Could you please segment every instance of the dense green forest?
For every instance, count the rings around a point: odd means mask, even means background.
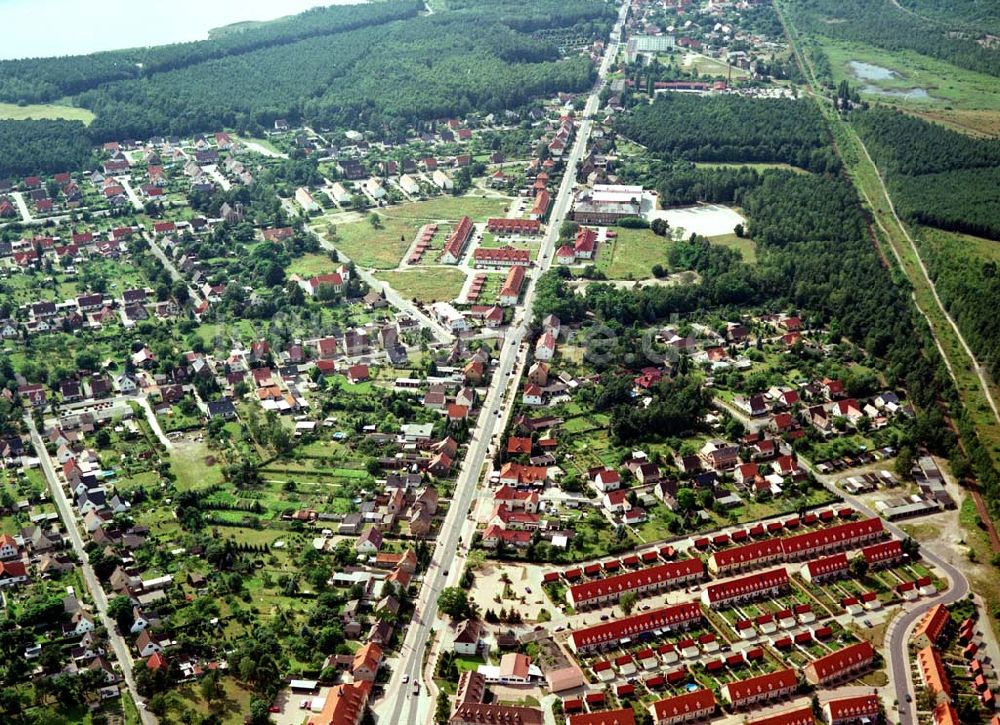
[[[82,92],[104,83],[133,78],[149,77],[158,73],[187,67],[210,60],[249,52],[313,37],[324,36],[413,16],[423,8],[423,3],[413,0],[393,0],[389,2],[315,8],[298,15],[253,27],[241,32],[210,40],[143,48],[103,52],[80,56],[0,61],[0,101],[39,103]]]
[[[760,183],[760,173],[752,167],[743,166],[698,168],[694,163],[682,161],[670,162],[657,159],[644,160],[640,163],[626,162],[621,170],[623,177],[630,183],[635,183],[657,190],[661,206],[689,205],[697,202],[741,204],[745,193]]]
[[[85,128],[80,121],[42,120],[8,121],[0,119],[0,176],[61,172],[68,169],[82,168],[92,157],[92,148],[84,132]]]
[[[910,221],[1000,240],[1000,140],[977,139],[885,107],[853,113],[852,122],[887,180],[898,213]]]
[[[981,0],[899,0],[901,6],[929,20],[935,20],[941,23],[965,26],[978,31],[986,31],[995,34],[1000,33],[1000,5],[994,2],[985,2]]]
[[[514,0],[501,4],[477,0],[464,0],[447,12],[415,17],[416,5],[409,0],[358,6],[335,6],[218,39],[138,51],[123,51],[76,58],[0,63],[0,99],[43,100],[79,91],[71,100],[95,112],[96,120],[84,132],[90,142],[197,132],[225,128],[259,133],[277,118],[304,120],[320,126],[377,129],[390,140],[401,138],[409,123],[477,111],[488,113],[521,107],[538,97],[560,91],[580,91],[592,84],[594,72],[586,56],[562,56],[558,46],[535,35],[546,28],[570,28],[580,38],[603,37],[615,15],[613,6],[599,0]],[[78,167],[79,156],[66,154],[60,168]],[[0,173],[4,173],[8,148],[0,144]]]
[[[892,174],[914,175],[969,168],[1000,166],[1000,141],[974,138],[887,107],[881,106],[852,114],[851,121],[862,137],[866,146],[881,168]]]
[[[701,97],[684,94],[662,94],[653,104],[640,106],[618,123],[620,134],[645,146],[653,153],[696,161],[762,162],[781,162],[820,172],[839,169],[839,162],[832,148],[829,132],[821,115],[815,105],[790,99],[754,99],[732,95]]]
[[[842,41],[858,41],[893,51],[908,50],[934,57],[967,69],[993,75],[1000,75],[1000,49],[994,44],[979,41],[984,40],[984,29],[981,25],[972,33],[961,13],[957,19],[943,18],[941,23],[931,22],[898,6],[891,0],[798,0],[784,5],[794,15],[796,27],[807,35],[823,36]],[[941,11],[951,14],[950,4]],[[931,3],[935,0],[917,0],[921,3]],[[966,7],[971,4],[971,0],[963,0]]]

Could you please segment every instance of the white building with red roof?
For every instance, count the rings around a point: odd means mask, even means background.
[[[876,721],[881,712],[881,704],[878,696],[873,694],[853,697],[840,698],[827,701],[822,708],[829,725],[858,725]]]
[[[813,725],[816,721],[811,706],[804,706],[787,710],[760,718],[748,720],[746,725]]]
[[[814,584],[843,577],[849,572],[849,562],[846,553],[841,552],[830,556],[810,561],[801,567],[801,575],[806,581]]]
[[[906,555],[899,540],[893,539],[888,541],[882,542],[865,547],[861,549],[861,553],[868,565],[870,569],[890,566],[904,559]]]
[[[781,539],[767,539],[735,547],[714,552],[708,559],[708,567],[710,572],[715,575],[722,576],[748,570],[783,560],[784,552]]]

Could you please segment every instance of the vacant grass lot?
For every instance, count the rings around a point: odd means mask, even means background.
[[[53,119],[76,120],[82,121],[85,125],[89,125],[95,117],[93,113],[86,109],[55,104],[20,105],[7,103],[0,103],[0,119],[11,120],[49,120]]]
[[[469,216],[475,221],[482,221],[489,217],[502,216],[509,202],[508,198],[483,198],[479,196],[470,195],[461,197],[443,196],[434,198],[426,201],[403,204],[383,210],[383,214],[388,218],[422,220],[457,220],[464,216]]]
[[[606,274],[609,279],[618,280],[646,279],[652,277],[651,269],[653,265],[660,264],[667,268],[667,251],[671,243],[668,238],[658,236],[648,229],[632,229],[616,228],[617,238],[600,243],[598,253],[597,268]]]
[[[367,219],[337,226],[337,238],[333,240],[336,247],[359,266],[374,269],[390,269],[397,266],[414,238],[421,225],[417,222],[403,218],[389,218],[380,214],[381,224],[377,229]]]
[[[756,262],[756,253],[755,244],[752,239],[738,237],[734,234],[709,237],[711,243],[732,248],[738,251],[746,262],[752,264]]]
[[[295,274],[300,276],[306,278],[321,274],[332,273],[338,265],[332,261],[326,254],[307,254],[294,260],[285,272],[290,275]]]
[[[414,269],[410,270],[381,272],[376,275],[379,279],[385,281],[405,297],[422,302],[449,301],[457,297],[467,276],[459,269],[434,268],[432,269]]]

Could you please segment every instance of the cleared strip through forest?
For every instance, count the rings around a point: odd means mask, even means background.
[[[966,408],[995,466],[1000,466],[1000,410],[996,404],[997,392],[940,299],[912,237],[897,215],[880,173],[863,143],[854,130],[815,89],[819,88],[813,67],[802,50],[795,29],[787,20],[780,3],[775,0],[775,7],[792,49],[818,104],[831,125],[840,153],[855,185],[863,197],[900,267],[913,287],[913,299],[918,309],[927,321],[933,337]]]

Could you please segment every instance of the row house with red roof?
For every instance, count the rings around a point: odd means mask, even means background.
[[[798,686],[798,681],[795,671],[791,669],[785,669],[779,671],[724,684],[720,690],[723,700],[731,704],[734,709],[739,709],[759,703],[765,703],[784,698],[792,694]]]
[[[871,644],[865,640],[848,646],[819,658],[807,664],[804,670],[804,676],[809,683],[819,686],[825,686],[853,679],[860,674],[870,669],[874,663],[875,653]]]
[[[846,576],[849,571],[849,562],[845,553],[841,552],[833,555],[810,561],[801,567],[801,574],[804,580],[810,583],[815,584],[840,578]]]
[[[649,611],[575,630],[570,634],[569,646],[572,651],[578,654],[585,654],[615,647],[623,643],[647,638],[656,630],[671,632],[683,631],[700,622],[702,618],[701,608],[695,603],[688,602]]]
[[[810,706],[804,706],[779,712],[775,714],[747,721],[747,725],[814,725],[816,719]]]
[[[714,714],[717,705],[714,693],[708,689],[700,689],[656,701],[650,707],[653,716],[653,720],[656,725],[677,725],[707,718]]]
[[[642,597],[701,580],[704,575],[704,565],[700,559],[694,558],[673,562],[668,562],[636,571],[630,572],[582,583],[569,587],[566,600],[577,610],[614,604],[626,593],[630,592]]]
[[[878,695],[863,695],[859,696],[832,699],[823,704],[822,709],[829,725],[860,725],[877,721],[881,713],[881,704]]]
[[[707,606],[716,609],[740,603],[757,600],[766,597],[775,597],[783,593],[789,586],[787,571],[782,567],[768,571],[754,574],[725,582],[710,585],[704,589],[701,595],[702,602]]]
[[[463,255],[473,232],[473,224],[471,220],[468,216],[464,216],[456,225],[447,238],[442,252],[439,259],[442,263],[449,264],[457,264]]]

